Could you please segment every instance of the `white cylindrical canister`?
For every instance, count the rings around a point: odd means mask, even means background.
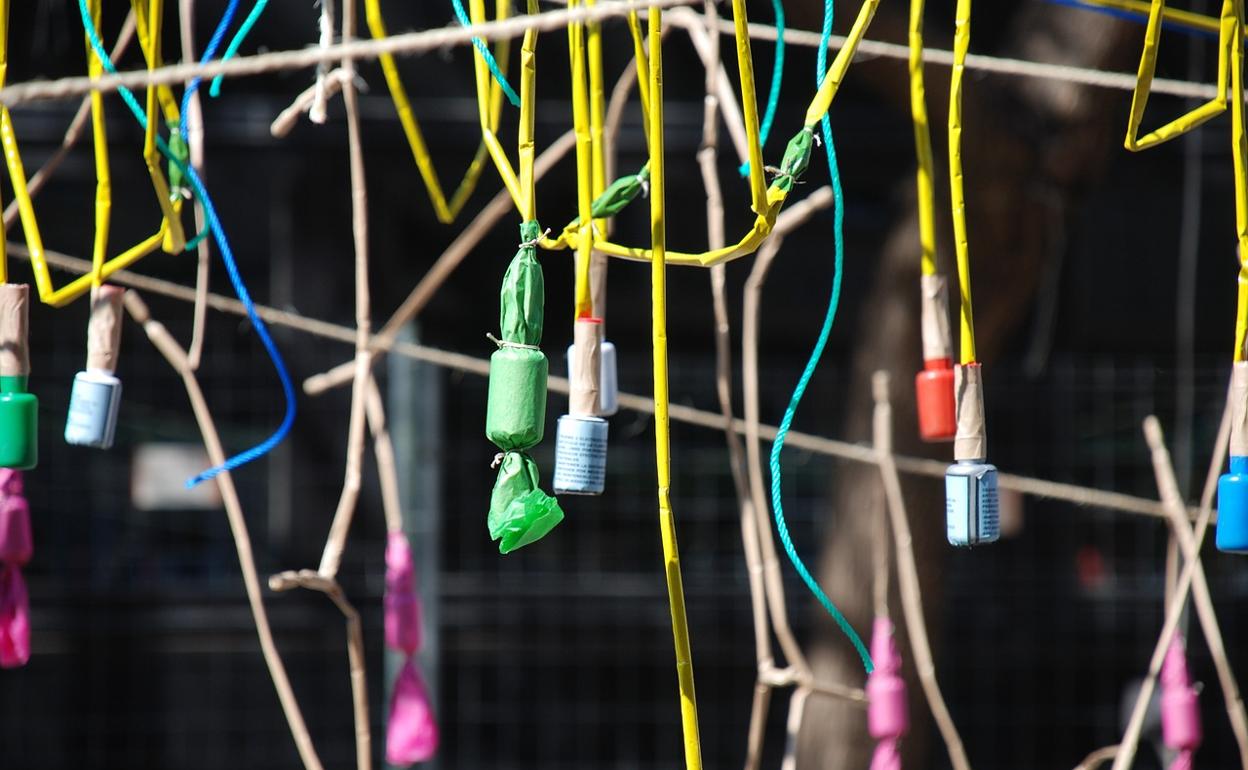
[[[576,415],[566,415],[559,418],[557,429],[556,454],[553,486],[556,494],[600,495],[604,490],[608,440],[608,422],[602,418]]]
[[[123,385],[118,378],[103,370],[90,369],[78,373],[74,379],[64,435],[67,443],[104,449],[110,448],[113,444]]]
[[[599,393],[600,401],[599,415],[606,417],[616,414],[619,408],[618,397],[619,392],[616,348],[613,343],[605,341],[601,344],[600,353],[601,376]]]
[[[617,413],[619,408],[618,399],[619,390],[616,348],[613,343],[604,341],[600,345],[599,352],[600,366],[599,403],[598,416],[609,417]],[[575,369],[577,362],[574,345],[570,345],[567,352],[569,367],[569,378],[575,382],[578,375]]]

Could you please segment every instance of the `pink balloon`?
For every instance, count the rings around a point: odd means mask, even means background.
[[[17,565],[10,563],[0,566],[0,668],[16,668],[26,664],[30,656],[29,601],[25,583],[20,569]]]
[[[428,760],[434,756],[438,747],[439,735],[425,686],[413,660],[410,656],[397,677],[392,698],[387,731],[387,762],[394,765],[403,766]]]
[[[410,655],[418,651],[422,643],[422,636],[419,599],[414,588],[414,568],[409,544],[405,535],[400,532],[390,533],[385,554],[386,564],[385,591],[383,602],[385,637],[387,646]]]

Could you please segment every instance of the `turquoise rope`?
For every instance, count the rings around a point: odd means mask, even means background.
[[[185,482],[188,488],[262,457],[283,441],[290,431],[296,416],[296,397],[292,381],[283,359],[264,322],[259,316],[237,266],[229,242],[209,194],[195,168],[178,157],[161,136],[156,135],[157,148],[185,175],[201,204],[233,287],[256,333],[268,353],[281,383],[285,400],[285,413],[281,424],[269,437],[257,445],[229,458],[222,464],[202,472]],[[84,28],[94,54],[110,75],[117,72],[103,45],[88,8],[88,0],[79,0],[79,10]],[[134,94],[123,85],[117,91],[144,131],[148,126],[146,115]]]
[[[263,12],[269,0],[257,0],[252,9],[229,44],[222,58],[222,63],[235,55]],[[224,74],[219,74],[212,80],[209,91],[210,96],[214,98],[219,97]]]
[[[493,76],[500,86],[513,106],[519,107],[521,102],[516,93],[501,70],[496,60],[483,40],[478,37],[472,37],[472,43],[482,57]],[[451,0],[456,15],[461,25],[466,28],[473,26],[464,8],[461,0]]]
[[[785,17],[783,5],[783,0],[773,0],[776,34],[776,48],[769,94],[763,121],[760,130],[760,149],[765,146],[773,124],[778,105],[781,89],[785,57]],[[744,178],[749,176],[751,164],[747,161],[739,167],[740,176]]]
[[[834,235],[834,277],[831,295],[822,328],[805,368],[795,388],[790,401],[776,434],[770,457],[772,502],[777,530],[784,548],[795,569],[814,595],[831,616],[856,649],[867,673],[871,673],[874,667],[868,651],[857,633],[812,576],[793,545],[784,517],[781,492],[781,452],[798,407],[823,354],[833,327],[841,295],[844,253],[843,232],[844,208],[839,166],[833,140],[829,118],[826,114],[821,118],[822,135],[830,172],[833,195]],[[822,84],[826,72],[828,43],[831,34],[833,15],[833,0],[826,0],[821,44],[817,57],[818,84]]]

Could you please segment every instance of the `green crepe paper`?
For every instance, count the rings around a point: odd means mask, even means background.
[[[809,165],[814,143],[814,134],[812,130],[802,129],[787,145],[781,164],[779,173],[771,185],[784,190],[790,190],[792,186],[805,172]]]
[[[169,123],[170,137],[168,143],[169,148],[174,157],[184,164],[189,163],[189,147],[179,131],[178,123]],[[171,159],[168,165],[168,179],[171,195],[178,196],[184,188],[184,178],[180,166]]]
[[[536,464],[528,455],[521,452],[509,452],[504,456],[497,481],[493,489],[487,522],[491,538],[499,542],[500,553],[505,554],[541,539],[563,520],[564,515],[557,501],[539,489],[539,476]]]
[[[649,163],[646,163],[637,174],[625,176],[616,180],[592,202],[591,211],[593,218],[598,219],[613,217],[622,211],[645,191],[648,185],[650,176]],[[581,224],[578,216],[565,229],[575,229]]]
[[[536,258],[536,245],[532,243],[540,237],[539,225],[535,221],[521,224],[521,246],[509,266],[504,276],[500,293],[500,326],[503,341],[540,346],[544,320],[544,281],[542,269]]]
[[[541,443],[544,433],[547,394],[548,362],[546,356],[539,350],[503,346],[491,356],[489,378],[486,423],[486,436],[503,451],[526,449]]]

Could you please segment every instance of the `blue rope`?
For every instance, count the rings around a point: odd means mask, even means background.
[[[822,135],[830,171],[833,194],[834,229],[834,277],[831,296],[821,331],[777,431],[770,457],[772,502],[777,530],[783,546],[795,569],[814,595],[836,622],[858,652],[867,673],[871,673],[874,667],[868,651],[857,633],[812,576],[795,549],[785,521],[781,492],[781,452],[798,407],[817,368],[829,339],[839,304],[842,284],[844,251],[843,236],[843,221],[844,217],[843,194],[837,157],[833,141],[829,117],[825,114],[821,121]],[[817,82],[821,86],[826,72],[828,43],[831,34],[833,15],[833,0],[826,0],[822,34],[823,38],[817,56]]]
[[[257,0],[251,11],[242,24],[227,48],[221,60],[226,61],[235,55],[263,12],[269,0]],[[224,75],[219,73],[212,81],[209,92],[211,97],[215,98],[219,97]]]
[[[773,0],[776,34],[776,48],[769,94],[763,121],[760,130],[760,149],[765,146],[773,124],[778,105],[781,89],[785,57],[785,18],[783,4],[783,0]],[[739,167],[740,176],[744,178],[749,176],[751,164],[747,161]]]
[[[1101,6],[1085,3],[1078,0],[1045,0],[1051,4],[1089,11],[1137,23],[1147,23],[1147,14],[1124,9]],[[1201,36],[1216,39],[1218,34],[1208,30],[1196,29],[1168,21],[1163,18],[1162,27],[1166,29],[1191,35]]]
[[[231,0],[228,5],[212,36],[200,62],[201,66],[210,61],[215,55],[220,46],[240,4],[240,0]],[[202,82],[202,77],[194,77],[183,94],[180,111],[179,132],[184,140],[189,141],[187,122],[187,116],[192,96],[199,88]]]
[[[228,459],[221,465],[208,469],[186,482],[187,487],[192,487],[225,471],[231,471],[268,453],[284,439],[292,427],[296,414],[295,391],[283,360],[263,321],[256,312],[254,304],[238,270],[228,240],[209,194],[194,168],[176,157],[164,139],[157,135],[157,147],[168,159],[177,165],[191,183],[200,202],[219,249],[228,274],[237,296],[244,306],[248,316],[270,357],[281,382],[285,398],[285,415],[277,430],[265,441]],[[84,27],[94,53],[110,74],[115,74],[116,70],[107,54],[92,21],[86,0],[79,0],[79,6]],[[141,126],[147,130],[146,115],[133,93],[122,85],[118,91]]]
[[[519,107],[521,102],[516,93],[501,70],[496,60],[483,40],[478,37],[474,37],[471,41],[484,60],[493,76],[500,86],[513,106]],[[472,24],[464,8],[461,0],[452,0],[454,11],[461,25],[466,28],[470,28]]]

